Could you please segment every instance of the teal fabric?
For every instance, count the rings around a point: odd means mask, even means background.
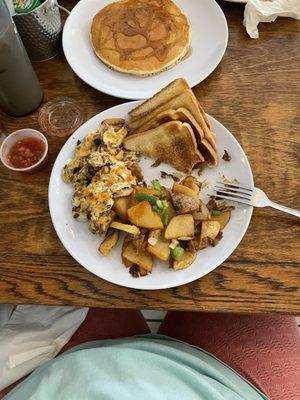
[[[8,400],[103,400],[149,400],[203,400],[267,400],[266,396],[230,368],[210,354],[196,347],[159,335],[144,335],[125,339],[96,341],[78,346],[40,367],[4,398]]]

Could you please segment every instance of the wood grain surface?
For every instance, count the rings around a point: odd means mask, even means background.
[[[300,314],[300,297],[299,286],[300,260],[299,219],[270,209],[255,209],[249,229],[240,245],[224,264],[198,281],[177,288],[158,291],[139,291],[120,287],[106,282],[88,272],[73,260],[60,243],[50,220],[47,197],[49,177],[53,163],[65,140],[49,136],[50,158],[48,165],[44,170],[32,175],[27,175],[11,172],[1,165],[0,246],[0,303],[42,304],[129,308],[141,308],[250,313],[275,312]],[[288,18],[279,19],[274,23],[260,25],[260,38],[254,41],[248,37],[242,25],[244,5],[220,2],[229,24],[229,42],[227,51],[221,63],[211,75],[193,90],[207,112],[224,124],[237,138],[246,152],[252,167],[256,185],[266,191],[274,201],[295,208],[300,208],[299,158],[300,62],[299,42],[300,36],[299,22]],[[98,92],[88,86],[73,73],[62,54],[49,61],[33,64],[44,90],[44,102],[60,95],[67,95],[77,100],[85,111],[85,119],[124,101]],[[22,127],[39,128],[37,120],[38,111],[26,117],[13,118],[0,113],[2,129],[6,135]],[[71,9],[74,3],[64,0],[61,4]]]

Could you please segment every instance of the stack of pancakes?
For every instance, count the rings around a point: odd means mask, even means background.
[[[181,12],[180,8],[170,0],[121,0],[110,4],[99,11],[93,19],[90,35],[94,51],[101,61],[111,68],[118,71],[139,76],[146,76],[158,73],[172,67],[184,57],[189,49],[191,37],[191,28],[187,17]]]
[[[131,133],[125,140],[124,145],[126,149],[137,151],[144,155],[161,162],[164,162],[185,173],[190,173],[193,168],[198,167],[202,167],[204,163],[212,167],[216,166],[218,162],[218,155],[215,135],[212,131],[211,125],[204,111],[199,104],[193,93],[184,79],[176,79],[162,90],[136,108],[130,111],[128,125]]]

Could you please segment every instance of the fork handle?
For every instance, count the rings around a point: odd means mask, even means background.
[[[300,218],[300,211],[293,209],[290,208],[285,206],[280,205],[274,202],[270,201],[269,206],[276,209],[293,215],[299,218]]]

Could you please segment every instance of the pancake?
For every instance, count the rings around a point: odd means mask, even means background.
[[[102,9],[94,16],[90,31],[92,44],[95,52],[102,62],[112,69],[129,74],[144,76],[155,74],[172,67],[184,57],[190,47],[191,31],[188,19],[171,0],[122,0],[110,4]]]

